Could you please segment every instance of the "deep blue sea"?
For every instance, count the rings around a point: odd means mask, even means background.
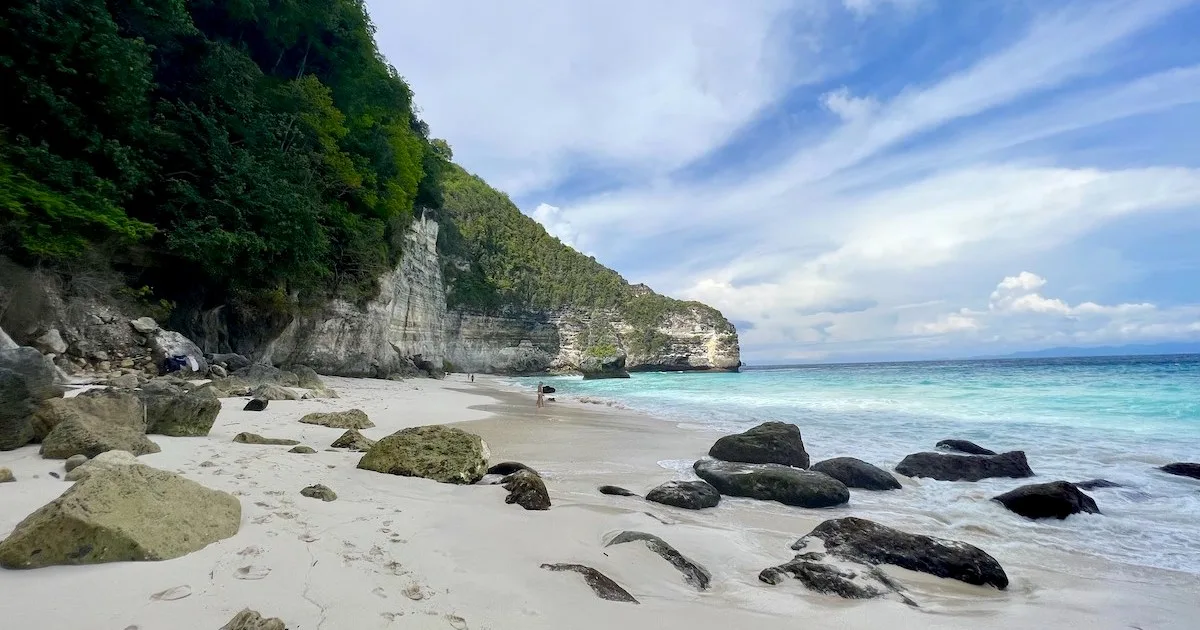
[[[1174,461],[1200,461],[1200,355],[963,361],[830,365],[751,369],[736,373],[637,373],[631,379],[589,380],[567,376],[515,379],[522,387],[540,379],[558,388],[557,397],[600,399],[688,427],[735,432],[772,419],[797,424],[813,461],[838,456],[854,456],[890,470],[907,454],[932,449],[937,441],[947,438],[969,439],[996,451],[1024,450],[1037,477],[1031,480],[987,480],[976,483],[923,480],[897,493],[852,492],[852,513],[943,535],[966,531],[1029,551],[1043,545],[1131,564],[1200,573],[1200,481],[1164,474],[1155,467]],[[1104,515],[1075,515],[1063,521],[1026,521],[987,499],[1024,483],[1060,480],[1077,481],[1099,477],[1125,485],[1121,488],[1091,491]],[[661,465],[688,478],[694,453],[665,454]]]

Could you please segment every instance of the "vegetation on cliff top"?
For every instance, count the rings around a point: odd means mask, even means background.
[[[168,295],[200,291],[208,303],[248,296],[288,303],[335,294],[357,298],[373,294],[376,277],[396,261],[400,233],[407,228],[415,208],[440,206],[441,147],[429,139],[427,126],[416,116],[409,87],[379,53],[361,0],[46,0],[11,3],[0,9],[0,83],[6,87],[0,115],[0,246],[24,263],[66,263],[92,250]]]

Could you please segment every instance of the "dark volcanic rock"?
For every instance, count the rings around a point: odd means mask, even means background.
[[[841,482],[850,488],[881,491],[901,489],[901,485],[892,474],[866,462],[852,457],[840,457],[822,461],[812,465],[810,471],[823,473]]]
[[[1159,469],[1170,474],[1200,479],[1200,463],[1193,463],[1182,462],[1165,465]]]
[[[603,485],[598,488],[599,492],[606,495],[623,496],[627,497],[630,496],[640,496],[633,492],[621,487],[609,485]]]
[[[243,432],[236,435],[233,440],[235,443],[265,445],[286,445],[291,446],[300,444],[297,440],[278,438],[267,438],[261,435],[248,432]]]
[[[544,482],[536,473],[529,469],[521,469],[505,477],[501,482],[504,488],[510,491],[505,500],[506,505],[515,503],[527,510],[532,510],[536,511],[547,510],[551,507],[551,502]]]
[[[991,456],[946,454],[925,452],[907,455],[896,467],[895,472],[912,477],[926,477],[946,481],[978,481],[982,479],[997,477],[1022,478],[1034,476],[1023,451],[1013,451]]]
[[[1065,481],[1057,481],[1048,483],[1025,485],[993,498],[1011,511],[1031,519],[1048,518],[1064,519],[1069,515],[1082,512],[1099,514],[1100,512],[1094,500],[1073,484]]]
[[[1081,490],[1089,490],[1107,488],[1118,488],[1123,487],[1122,485],[1105,479],[1093,479],[1075,483],[1074,485]]]
[[[541,564],[541,568],[557,572],[566,571],[572,571],[580,573],[596,595],[602,599],[621,602],[639,603],[636,599],[618,584],[597,570],[593,568],[577,564],[563,564]]]
[[[258,398],[256,397],[247,402],[243,409],[245,411],[261,411],[267,408],[269,401],[264,398]]]
[[[776,501],[793,506],[811,508],[831,507],[849,502],[849,491],[844,484],[823,473],[807,471],[775,464],[756,464],[734,463],[710,459],[701,459],[692,466],[697,475],[714,486],[721,494],[733,496]]]
[[[778,422],[767,422],[739,434],[725,436],[717,440],[708,452],[710,456],[723,461],[759,464],[778,464],[803,468],[808,468],[810,460],[804,446],[799,428],[793,424]]]
[[[890,528],[868,520],[855,517],[826,520],[792,546],[792,550],[803,551],[811,541],[820,541],[826,554],[872,565],[887,564],[940,577],[956,579],[974,585],[991,585],[1003,590],[1010,583],[1002,567],[993,557],[980,549],[966,543],[913,534]]]
[[[649,549],[665,559],[683,574],[685,582],[700,590],[706,590],[710,583],[711,575],[705,568],[684,556],[673,547],[660,538],[651,534],[634,531],[624,531],[616,536],[605,545],[605,547],[637,541],[644,541]]]
[[[904,602],[916,606],[915,602],[906,596],[898,584],[877,567],[856,561],[836,561],[826,554],[808,553],[799,555],[785,564],[765,569],[759,573],[759,580],[767,584],[780,585],[788,575],[799,581],[807,588],[815,592],[838,596],[848,599],[871,599],[894,593]]]
[[[503,475],[507,476],[522,470],[527,470],[535,475],[540,476],[538,472],[527,465],[517,462],[503,462],[490,466],[487,471],[487,474]]]
[[[688,509],[698,509],[714,507],[720,502],[720,494],[714,486],[704,481],[668,481],[653,489],[645,495],[646,500],[667,505]]]
[[[937,442],[936,448],[974,455],[996,455],[997,453],[989,449],[980,446],[970,441],[955,439],[948,439]]]

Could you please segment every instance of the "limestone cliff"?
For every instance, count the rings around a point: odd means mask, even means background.
[[[523,373],[576,370],[588,349],[603,343],[626,354],[629,370],[736,370],[740,363],[736,330],[715,310],[700,304],[672,301],[652,324],[635,320],[620,308],[566,308],[544,311],[508,307],[489,314],[447,307],[447,287],[442,274],[445,263],[437,248],[439,223],[425,216],[414,222],[406,240],[403,257],[395,270],[381,278],[381,294],[363,307],[336,300],[318,312],[295,318],[278,337],[263,347],[258,358],[278,364],[304,363],[325,374],[384,377],[406,371],[414,357],[456,370],[486,373]],[[631,288],[631,299],[668,300],[643,288]]]

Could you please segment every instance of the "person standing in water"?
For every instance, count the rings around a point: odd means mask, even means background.
[[[545,406],[544,400],[543,385],[540,381],[537,387],[537,395],[535,408],[540,408]]]

